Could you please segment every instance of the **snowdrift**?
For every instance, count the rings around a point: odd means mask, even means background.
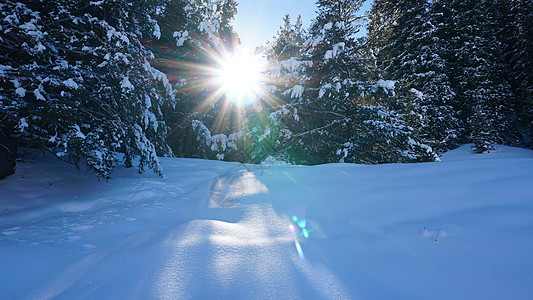
[[[254,165],[187,159],[162,159],[164,178],[149,174],[137,174],[133,169],[118,169],[110,182],[103,182],[53,160],[35,160],[19,164],[17,173],[0,182],[0,299],[46,299],[50,298],[79,299],[203,299],[207,298],[248,299],[326,298],[333,299],[531,299],[533,289],[533,151],[500,146],[496,152],[474,156],[467,145],[443,155],[441,163],[370,165],[335,164],[309,167]]]

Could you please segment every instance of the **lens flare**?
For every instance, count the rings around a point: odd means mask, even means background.
[[[300,244],[297,238],[295,238],[295,244],[299,257],[301,261],[305,261],[305,256],[302,249]]]
[[[302,233],[305,238],[309,238],[309,233],[307,229],[306,228],[302,228]]]
[[[302,229],[306,229],[305,228],[307,224],[307,223],[306,219],[302,219],[304,220],[299,220],[297,223],[298,227]]]
[[[295,233],[301,232],[301,235],[305,237],[305,238],[309,238],[309,232],[307,228],[307,219],[300,217],[300,220],[297,215],[293,215],[290,220],[294,223],[290,225],[290,229]],[[305,215],[305,208],[301,211],[303,211],[303,215]]]
[[[309,232],[307,228],[306,209],[305,205],[299,205],[288,210],[292,223],[289,227],[289,233],[294,236],[294,241],[297,252],[299,257],[301,261],[305,261],[305,256],[298,238],[300,235],[307,239],[309,238]]]
[[[182,106],[186,114],[176,114],[176,120],[172,121],[184,128],[194,120],[199,120],[214,134],[222,133],[239,132],[246,126],[252,126],[251,122],[267,126],[263,122],[270,122],[269,115],[264,115],[271,109],[278,109],[286,104],[285,100],[271,92],[274,85],[278,84],[280,79],[269,72],[274,67],[268,63],[263,53],[259,51],[255,53],[251,50],[240,46],[238,40],[230,41],[221,40],[213,41],[205,40],[205,46],[200,47],[198,57],[190,57],[186,56],[172,60],[157,60],[156,68],[169,72],[169,83],[181,88],[176,89],[176,97],[182,101],[177,101],[176,105]],[[248,115],[257,113],[261,117],[247,120]]]
[[[216,75],[216,80],[227,99],[238,105],[247,105],[256,101],[260,96],[263,66],[260,57],[242,52],[238,52],[225,56],[220,62],[220,66],[217,70]]]

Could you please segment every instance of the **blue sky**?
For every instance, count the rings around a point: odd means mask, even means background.
[[[233,23],[235,29],[241,38],[241,42],[245,48],[253,49],[258,46],[265,44],[267,40],[272,40],[272,38],[279,29],[285,14],[289,14],[293,23],[300,14],[302,17],[304,27],[308,27],[311,21],[315,16],[316,6],[315,4],[316,0],[236,0],[239,3],[237,16]],[[364,10],[368,9],[371,1],[367,1],[365,5]]]

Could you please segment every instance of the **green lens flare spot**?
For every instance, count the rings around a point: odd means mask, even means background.
[[[304,219],[297,222],[298,227],[303,228],[307,227],[306,226],[306,219]]]
[[[292,216],[292,221],[295,223],[299,222],[298,221],[298,217],[296,216]]]

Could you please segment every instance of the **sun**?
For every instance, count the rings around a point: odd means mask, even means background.
[[[252,55],[245,52],[236,52],[238,53],[229,54],[220,61],[220,65],[216,72],[216,82],[220,85],[221,91],[229,101],[237,105],[248,105],[254,102],[260,97],[261,91],[263,64],[260,57],[256,55]]]

